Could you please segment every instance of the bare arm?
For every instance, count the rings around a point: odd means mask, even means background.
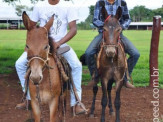
[[[76,35],[77,31],[76,20],[75,20],[69,23],[69,29],[70,29],[68,33],[64,36],[66,37],[63,37],[60,41],[56,42],[54,42],[54,45],[55,49],[59,48],[60,46],[61,45],[67,42]]]

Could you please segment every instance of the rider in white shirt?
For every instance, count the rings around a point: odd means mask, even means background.
[[[46,0],[42,2],[41,2],[36,5],[35,6],[31,15],[30,18],[32,22],[31,24],[34,26],[39,22],[41,27],[42,27],[48,22],[50,18],[54,15],[54,21],[52,26],[50,29],[49,35],[53,40],[53,44],[55,48],[56,49],[60,47],[63,47],[67,45],[66,42],[76,35],[77,29],[76,25],[76,21],[78,18],[75,8],[68,2],[63,1],[59,0]],[[82,90],[81,88],[82,70],[82,66],[76,54],[72,48],[70,48],[70,50],[62,55],[68,62],[72,70],[72,76],[80,101],[81,99]],[[24,78],[26,72],[25,72],[27,68],[27,52],[24,52],[16,62],[16,67],[17,73],[21,82],[22,87],[24,88],[25,79]],[[71,107],[75,107],[76,113],[77,114],[83,113],[85,112],[81,107],[76,100],[73,92],[71,92],[71,102],[70,100]],[[16,106],[18,108],[25,108],[26,106],[26,102],[22,103],[21,103]],[[30,97],[28,92],[27,99],[30,100]],[[69,32],[67,32],[67,28],[69,25]]]

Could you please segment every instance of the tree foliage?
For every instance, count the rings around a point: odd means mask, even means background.
[[[89,7],[89,15],[86,19],[85,22],[82,22],[78,24],[78,28],[81,29],[91,29],[90,24],[91,24],[93,20],[94,10],[94,6],[93,5]]]
[[[146,8],[145,6],[135,6],[134,8],[130,10],[130,15],[133,22],[149,21],[152,21],[153,17],[153,16],[160,15],[163,19],[163,6],[162,8],[154,9],[154,10]],[[81,29],[90,29],[90,25],[92,22],[94,11],[94,7],[93,5],[89,7],[89,15],[85,21],[86,22],[82,22],[78,24],[78,27]],[[17,13],[15,13],[19,16],[21,13],[23,9],[28,9],[28,10],[30,9],[25,6],[16,6],[16,9]],[[10,4],[15,5],[15,2],[19,2],[22,0],[4,0],[2,1]],[[37,3],[39,1],[45,1],[43,0],[30,0],[32,4]],[[73,3],[73,0],[64,0],[67,1],[72,1]]]
[[[163,7],[161,8],[160,8],[153,10],[154,16],[159,15],[163,18]]]
[[[148,21],[152,21],[153,17],[154,16],[159,15],[163,17],[163,8],[159,8],[154,10],[149,9],[144,6],[135,6],[134,8],[130,10],[130,13],[132,21],[135,22]]]

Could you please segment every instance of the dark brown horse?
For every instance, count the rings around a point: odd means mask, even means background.
[[[122,45],[118,42],[120,34],[122,30],[122,29],[119,22],[120,16],[121,18],[122,11],[120,7],[118,8],[115,16],[108,16],[107,12],[103,6],[103,15],[105,19],[104,25],[103,29],[104,29],[103,35],[103,39],[99,53],[97,59],[97,68],[100,76],[102,88],[103,93],[101,101],[102,109],[101,118],[101,122],[104,122],[105,120],[105,111],[107,104],[110,109],[110,114],[114,114],[112,106],[111,97],[111,91],[113,82],[115,82],[116,92],[116,96],[114,104],[116,109],[116,122],[120,122],[120,92],[123,84],[123,80],[126,70],[126,60],[124,51]],[[93,88],[93,91],[94,95],[91,110],[90,116],[94,116],[95,102],[96,96],[98,89],[97,84],[95,84]]]
[[[60,74],[56,63],[51,55],[49,55],[49,48],[48,32],[53,23],[53,16],[49,21],[44,27],[36,28],[32,28],[30,24],[30,20],[27,14],[24,11],[23,16],[23,21],[27,31],[26,48],[28,60],[28,64],[30,69],[29,79],[29,88],[31,99],[31,103],[34,116],[35,120],[35,122],[40,122],[41,111],[40,108],[40,104],[47,104],[49,105],[50,113],[50,122],[55,122],[56,120],[58,108],[58,104],[59,98],[61,94],[61,83]],[[53,67],[50,70],[49,67]]]

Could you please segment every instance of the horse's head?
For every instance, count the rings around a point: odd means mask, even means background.
[[[27,14],[25,13],[27,12],[23,12],[23,22],[27,30],[26,47],[28,62],[29,60],[28,64],[31,70],[30,78],[33,83],[33,84],[37,85],[41,82],[43,78],[42,71],[48,60],[49,47],[48,36],[48,32],[53,23],[53,16],[47,23],[44,27],[37,28],[33,27],[32,27],[31,23],[32,23]]]
[[[111,58],[113,58],[116,54],[116,50],[118,49],[116,49],[118,45],[118,41],[120,34],[122,30],[121,26],[120,25],[119,20],[121,16],[122,12],[121,7],[118,7],[117,11],[115,16],[108,16],[108,14],[105,8],[103,6],[102,12],[103,10],[103,15],[105,20],[103,29],[104,29],[103,35],[104,41],[104,49],[106,53],[107,56]]]

